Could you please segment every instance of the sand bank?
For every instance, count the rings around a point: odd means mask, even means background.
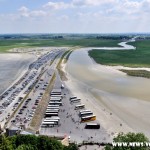
[[[4,92],[11,84],[15,82],[15,80],[19,80],[17,79],[24,74],[27,70],[29,65],[36,59],[33,55],[25,54],[9,53],[11,54],[6,53],[8,54],[0,54],[0,72],[1,70],[0,77],[0,93]]]

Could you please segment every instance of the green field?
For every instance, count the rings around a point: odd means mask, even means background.
[[[137,41],[134,43],[128,43],[131,44],[137,47],[136,50],[125,50],[121,51],[115,50],[110,51],[104,50],[93,50],[89,52],[89,54],[96,62],[101,64],[115,66],[115,65],[119,65],[131,67],[150,67],[150,40],[145,40],[143,41]]]
[[[145,70],[127,70],[121,69],[120,71],[127,73],[127,75],[139,77],[150,78],[150,72]]]
[[[45,39],[38,39],[34,40],[34,39],[27,40],[22,39],[18,40],[14,39],[0,40],[0,52],[8,52],[6,51],[13,48],[26,47],[31,47],[54,46],[58,47],[63,46],[75,46],[92,47],[104,47],[102,46],[112,47],[117,46],[117,44],[121,41],[117,40],[104,40],[91,38],[91,39],[82,38],[80,39]]]

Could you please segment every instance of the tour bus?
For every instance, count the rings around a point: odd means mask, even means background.
[[[81,116],[81,114],[86,113],[91,113],[93,111],[87,110],[85,111],[79,112],[79,116]]]
[[[44,121],[49,121],[54,120],[59,121],[61,119],[50,117],[48,118],[50,119],[45,118]]]
[[[88,116],[93,115],[93,112],[82,112],[81,114],[80,112],[80,117]]]
[[[78,98],[79,99],[75,98],[77,99],[71,99],[70,102],[74,102],[72,103],[77,102],[78,102],[82,100]]]
[[[77,105],[75,106],[75,110],[82,109],[86,108],[85,107],[85,105],[83,104],[79,105]]]
[[[50,100],[61,100],[61,97],[51,97]]]
[[[52,98],[58,97],[60,98],[64,97],[60,94],[61,95],[51,95],[51,99]]]
[[[58,113],[45,113],[45,117],[59,116],[58,115]]]
[[[46,113],[58,113],[58,110],[46,110]]]
[[[59,108],[53,107],[55,108],[47,108],[46,111],[51,110],[55,111],[59,111]]]
[[[59,107],[58,103],[57,105],[53,105],[50,104],[46,107]]]
[[[60,120],[60,118],[58,116],[53,116],[49,118],[56,119]],[[48,118],[47,117],[47,119],[48,119]]]
[[[44,120],[42,124],[45,123],[49,122],[53,122],[58,125],[59,120],[58,122],[58,120],[54,120],[50,119],[52,120]]]
[[[51,102],[61,102],[61,99],[50,99]]]
[[[96,116],[95,115],[91,115],[89,116],[81,117],[81,122],[85,122],[92,121],[96,120]]]
[[[100,124],[98,123],[88,123],[85,125],[85,129],[100,129]]]
[[[54,110],[52,109],[56,110],[55,109],[59,110],[59,107],[47,107],[47,109],[49,109]]]
[[[49,102],[50,105],[57,105],[62,106],[62,102]]]
[[[92,112],[89,110],[80,110],[79,113],[80,114],[83,112]]]
[[[71,98],[70,96],[70,100],[78,98],[76,96],[72,96]]]
[[[62,98],[62,94],[60,97],[60,95],[56,96],[58,95],[54,96],[51,96],[50,99],[61,99]]]
[[[51,127],[55,126],[55,123],[53,122],[42,122],[42,127]]]
[[[61,95],[61,90],[56,90],[58,91],[53,91],[52,90],[51,95]]]

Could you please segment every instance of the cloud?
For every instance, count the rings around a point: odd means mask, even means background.
[[[74,6],[80,6],[78,7],[85,6],[85,7],[88,6],[97,6],[105,4],[109,4],[114,3],[119,0],[73,0],[72,3]]]
[[[53,9],[57,10],[61,9],[65,9],[69,7],[69,4],[62,2],[50,2],[46,3],[44,6],[43,4],[43,8]]]
[[[45,11],[41,10],[34,10],[32,11],[27,8],[28,7],[23,6],[22,7],[18,9],[19,13],[20,14],[16,14],[22,17],[41,17],[46,16],[49,14]]]
[[[19,12],[28,12],[29,10],[27,7],[23,6],[17,10],[21,11]]]

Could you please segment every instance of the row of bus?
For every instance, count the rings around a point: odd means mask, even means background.
[[[77,103],[81,104],[77,104],[75,107],[75,110],[80,110],[79,113],[79,117],[81,118],[81,122],[88,122],[96,120],[96,116],[94,115],[92,111],[88,110],[85,109],[85,105],[83,104],[82,104],[79,102],[81,102],[81,99],[76,97],[77,96],[73,96],[71,97],[70,98],[70,103],[72,104]],[[100,128],[100,124],[98,123],[88,123],[85,125],[85,129],[98,129]]]
[[[58,125],[59,125],[60,118],[58,117],[60,108],[61,105],[62,107],[62,100],[61,89],[53,89],[50,95],[50,100],[45,113],[45,118],[42,123],[42,127],[52,127]]]

